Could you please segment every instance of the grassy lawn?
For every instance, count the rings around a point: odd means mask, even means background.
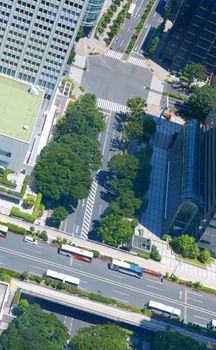
[[[181,260],[195,264],[199,265],[203,267],[207,267],[205,266],[214,262],[214,259],[210,257],[209,260],[205,263],[200,262],[197,258],[192,258],[194,259],[183,257],[180,255],[176,255],[178,259],[179,258]]]

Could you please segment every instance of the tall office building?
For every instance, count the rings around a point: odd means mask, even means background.
[[[216,0],[182,0],[172,28],[169,33],[168,40],[163,53],[163,59],[171,65],[171,69],[177,71],[181,70],[187,63],[197,63],[205,65],[209,72],[216,72]]]
[[[62,74],[69,55],[74,43],[75,38],[85,11],[88,1],[83,0],[4,0],[0,2],[0,72],[17,79],[42,87],[46,92],[45,97],[50,100]]]
[[[92,27],[96,24],[100,14],[105,1],[106,0],[89,0],[84,16],[82,23],[83,26],[88,27]]]

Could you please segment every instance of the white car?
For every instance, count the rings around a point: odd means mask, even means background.
[[[30,243],[31,243],[35,245],[39,244],[38,243],[38,241],[34,238],[30,236],[25,236],[24,241]]]

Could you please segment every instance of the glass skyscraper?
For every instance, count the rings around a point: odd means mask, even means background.
[[[83,26],[88,27],[93,27],[96,23],[101,12],[104,2],[104,0],[89,0],[84,16],[82,23]]]

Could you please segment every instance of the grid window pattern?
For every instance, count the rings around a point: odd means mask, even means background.
[[[46,96],[50,98],[61,74],[72,46],[82,18],[85,7],[85,1],[81,0],[67,1],[69,0],[33,0],[29,1],[15,0],[4,0],[0,2],[0,72],[32,83],[40,85],[46,89]]]

